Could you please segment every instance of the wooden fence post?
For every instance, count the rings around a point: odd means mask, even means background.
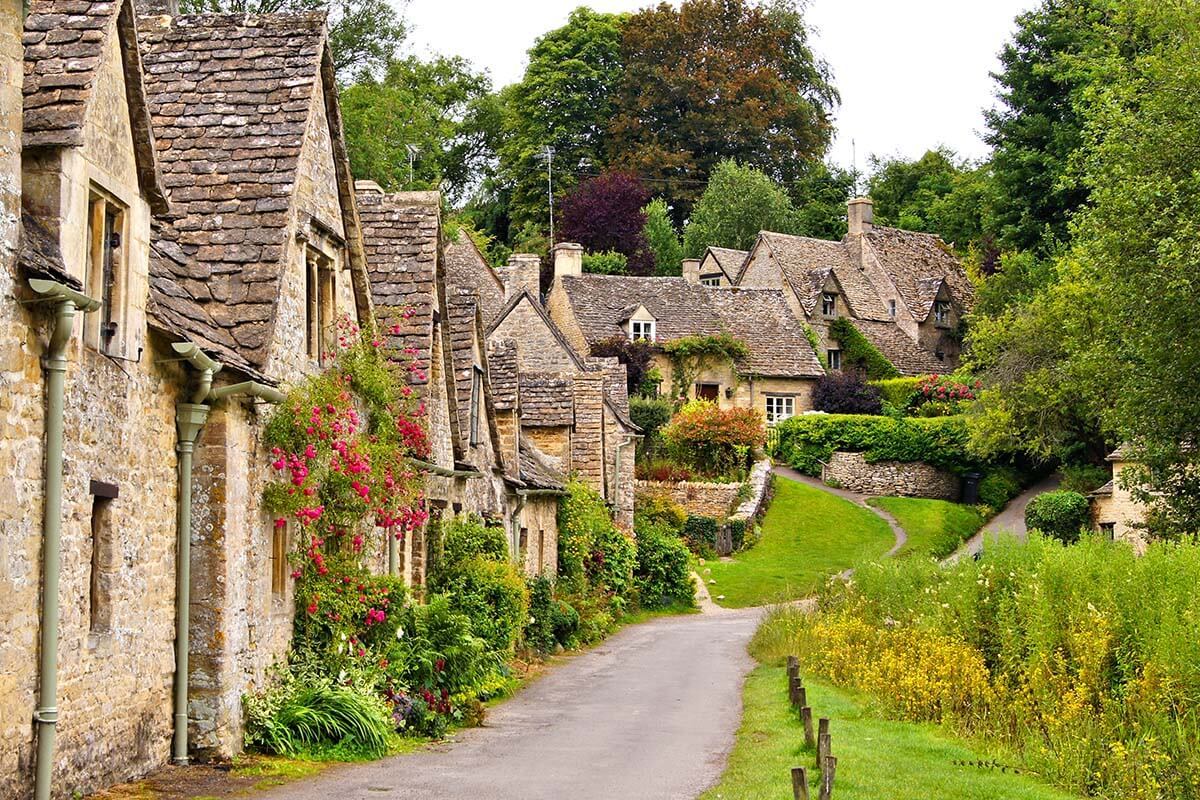
[[[816,741],[813,728],[812,708],[805,706],[800,709],[800,714],[804,729],[805,747],[810,749],[815,747]]]
[[[797,696],[796,705],[802,708],[808,705],[807,702],[806,689],[801,685],[797,690]]]
[[[818,724],[817,749],[817,764],[818,768],[822,767],[824,758],[830,754],[829,749],[830,745],[829,718],[820,718]]]
[[[800,698],[803,687],[802,679],[798,676],[793,676],[789,682],[789,699],[792,706],[795,707],[802,705]]]
[[[798,661],[798,657],[790,654],[787,658],[787,671],[789,678],[794,675],[798,675],[799,666]]]
[[[809,800],[807,772],[805,767],[800,766],[791,768],[792,785],[794,800]]]
[[[818,797],[819,800],[831,800],[835,778],[837,759],[831,755],[827,755],[824,760],[821,771],[821,782]]]

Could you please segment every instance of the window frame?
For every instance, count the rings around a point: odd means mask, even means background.
[[[890,318],[895,319],[897,315],[897,301],[894,299],[888,299],[888,310]]]
[[[935,325],[948,327],[950,324],[949,319],[950,317],[951,305],[949,301],[939,300],[934,302],[933,313]]]
[[[656,333],[656,320],[630,320],[630,341],[637,341],[640,339],[650,342],[654,342]],[[637,334],[639,329],[643,331],[642,335]],[[645,334],[648,330],[648,335]]]
[[[705,381],[697,381],[694,387],[694,393],[696,399],[710,400],[719,404],[721,392],[721,384],[717,382]],[[702,390],[707,387],[713,387],[713,395],[711,398],[703,396]]]
[[[129,280],[127,251],[129,210],[127,205],[97,185],[91,184],[88,190],[84,291],[101,303],[97,313],[86,315],[84,325],[84,345],[101,354],[119,356],[124,355],[127,317],[126,310]]]
[[[319,363],[332,354],[331,334],[336,323],[336,265],[334,257],[310,245],[304,248],[305,292],[305,351],[308,357]]]
[[[473,365],[470,407],[470,420],[469,440],[470,446],[475,447],[482,443],[479,432],[481,415],[481,407],[483,400],[483,370],[477,365]]]
[[[795,395],[766,394],[765,399],[765,414],[767,425],[773,425],[782,422],[795,416]],[[783,404],[783,410],[772,409],[773,404]]]
[[[699,281],[700,285],[712,288],[719,288],[721,284],[721,275],[711,275],[709,276],[702,276]]]
[[[833,371],[841,371],[841,349],[827,349],[826,354],[826,358],[829,369]]]
[[[837,318],[837,298],[838,294],[835,292],[822,292],[821,303],[821,312],[823,317],[830,318]]]

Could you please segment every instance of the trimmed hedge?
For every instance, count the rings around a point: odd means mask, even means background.
[[[1080,493],[1069,491],[1052,491],[1037,496],[1030,500],[1025,512],[1025,521],[1028,529],[1037,530],[1066,544],[1071,544],[1078,541],[1081,531],[1090,524],[1090,506],[1087,498]]]
[[[840,344],[842,369],[855,369],[863,371],[868,379],[876,380],[899,377],[900,373],[881,351],[872,344],[847,318],[839,317],[830,324],[829,331],[831,337]]]
[[[878,388],[883,401],[897,409],[903,410],[908,407],[918,389],[922,377],[898,377],[872,381],[872,385]]]
[[[1019,474],[1016,470],[1009,467],[998,467],[987,472],[980,482],[978,490],[979,503],[988,507],[996,512],[1000,511],[1008,502],[1019,494],[1022,487]]]
[[[814,414],[794,417],[777,425],[779,437],[778,456],[800,472],[814,476],[820,476],[822,462],[827,462],[834,451],[863,452],[868,462],[889,461],[924,462],[941,469],[960,474],[981,468],[980,462],[967,451],[969,435],[963,417],[919,418],[899,418],[863,415],[832,415]]]

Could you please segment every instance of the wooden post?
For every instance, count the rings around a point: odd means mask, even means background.
[[[797,688],[797,698],[796,705],[802,708],[808,705],[807,702],[806,689],[802,685]]]
[[[813,728],[812,708],[805,706],[800,709],[800,714],[804,729],[805,747],[810,749],[816,746],[816,741]]]
[[[789,675],[794,674],[798,674],[798,657],[790,654],[787,658],[787,667]]]
[[[818,768],[822,767],[824,758],[830,754],[829,749],[830,745],[829,718],[820,718],[818,722],[817,751],[817,764]]]
[[[792,706],[796,707],[800,705],[799,693],[800,693],[802,685],[799,676],[793,676],[789,682],[789,699]]]
[[[794,800],[809,800],[807,772],[805,767],[800,766],[791,768],[792,785]]]
[[[831,800],[834,784],[837,759],[831,755],[827,755],[823,763],[821,771],[821,780],[818,797],[819,800]]]

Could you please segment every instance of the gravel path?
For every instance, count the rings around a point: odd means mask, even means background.
[[[658,619],[624,629],[594,649],[564,661],[490,713],[484,727],[462,731],[455,740],[419,752],[367,764],[336,767],[318,777],[257,794],[263,800],[409,800],[561,800],[667,800],[693,798],[719,780],[741,718],[743,679],[754,665],[745,648],[763,613],[761,608]]]
[[[996,541],[1000,535],[1012,535],[1022,542],[1026,539],[1027,531],[1024,519],[1026,507],[1031,499],[1040,494],[1057,489],[1061,481],[1060,475],[1051,475],[1029,488],[1012,500],[976,534],[965,542],[957,551],[946,559],[944,563],[952,563],[966,556],[974,556],[982,551],[986,540]]]

